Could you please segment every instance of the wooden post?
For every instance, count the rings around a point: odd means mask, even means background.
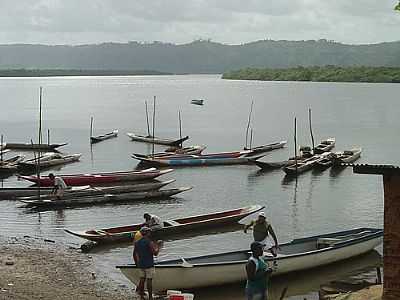
[[[179,138],[182,139],[182,133],[181,118],[181,112],[179,109],[178,113],[179,123]],[[181,146],[183,145],[181,144],[180,144]]]
[[[309,121],[310,133],[312,142],[312,146],[313,154],[316,154],[314,153],[315,147],[314,138],[312,130],[311,117],[311,110],[309,107]]]
[[[50,129],[48,129],[47,132],[47,142],[49,146],[50,144]]]
[[[251,127],[250,132],[250,136],[249,149],[252,149],[252,145],[253,135],[253,130]]]
[[[384,186],[384,222],[383,265],[384,274],[383,283],[383,300],[391,300],[400,299],[400,217],[400,174],[393,175],[389,174],[384,174],[383,178]]]

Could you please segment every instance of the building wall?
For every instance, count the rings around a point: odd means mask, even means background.
[[[383,175],[384,187],[384,196],[385,200],[384,207],[384,245],[383,249],[384,259],[384,285],[383,300],[400,300],[400,175]]]

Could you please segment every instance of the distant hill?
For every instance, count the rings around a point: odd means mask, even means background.
[[[369,66],[400,67],[400,42],[394,42],[366,45],[348,45],[326,40],[294,41],[281,41],[265,40],[239,45],[229,45],[200,40],[191,43],[180,45],[159,42],[149,43],[132,42],[128,43],[108,43],[76,46],[60,45],[55,46],[22,44],[6,45],[0,45],[0,70],[11,69],[29,69],[104,70],[118,70],[122,71],[141,70],[155,70],[159,72],[180,74],[191,73],[221,73],[246,68],[281,68],[334,65],[339,66]]]

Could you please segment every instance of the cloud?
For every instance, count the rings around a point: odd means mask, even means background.
[[[276,39],[303,40],[324,38],[349,43],[372,43],[397,40],[400,17],[393,9],[397,1],[391,0],[337,0],[333,1],[313,0],[249,0],[245,2],[237,0],[154,0],[150,1],[116,0],[93,0],[89,1],[73,0],[20,0],[16,1],[2,0],[0,4],[0,43],[25,43],[72,44],[95,43],[113,41],[117,42],[138,41],[160,41],[178,43],[186,43],[198,38],[208,38],[220,42],[235,44],[268,38]]]

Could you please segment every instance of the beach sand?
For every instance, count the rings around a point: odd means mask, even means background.
[[[98,273],[93,264],[91,256],[83,253],[79,250],[55,242],[26,236],[22,238],[10,238],[0,237],[0,299],[13,299],[17,300],[32,299],[52,300],[57,299],[89,299],[113,299],[117,300],[138,299],[131,287],[119,284],[107,278],[106,274]]]

